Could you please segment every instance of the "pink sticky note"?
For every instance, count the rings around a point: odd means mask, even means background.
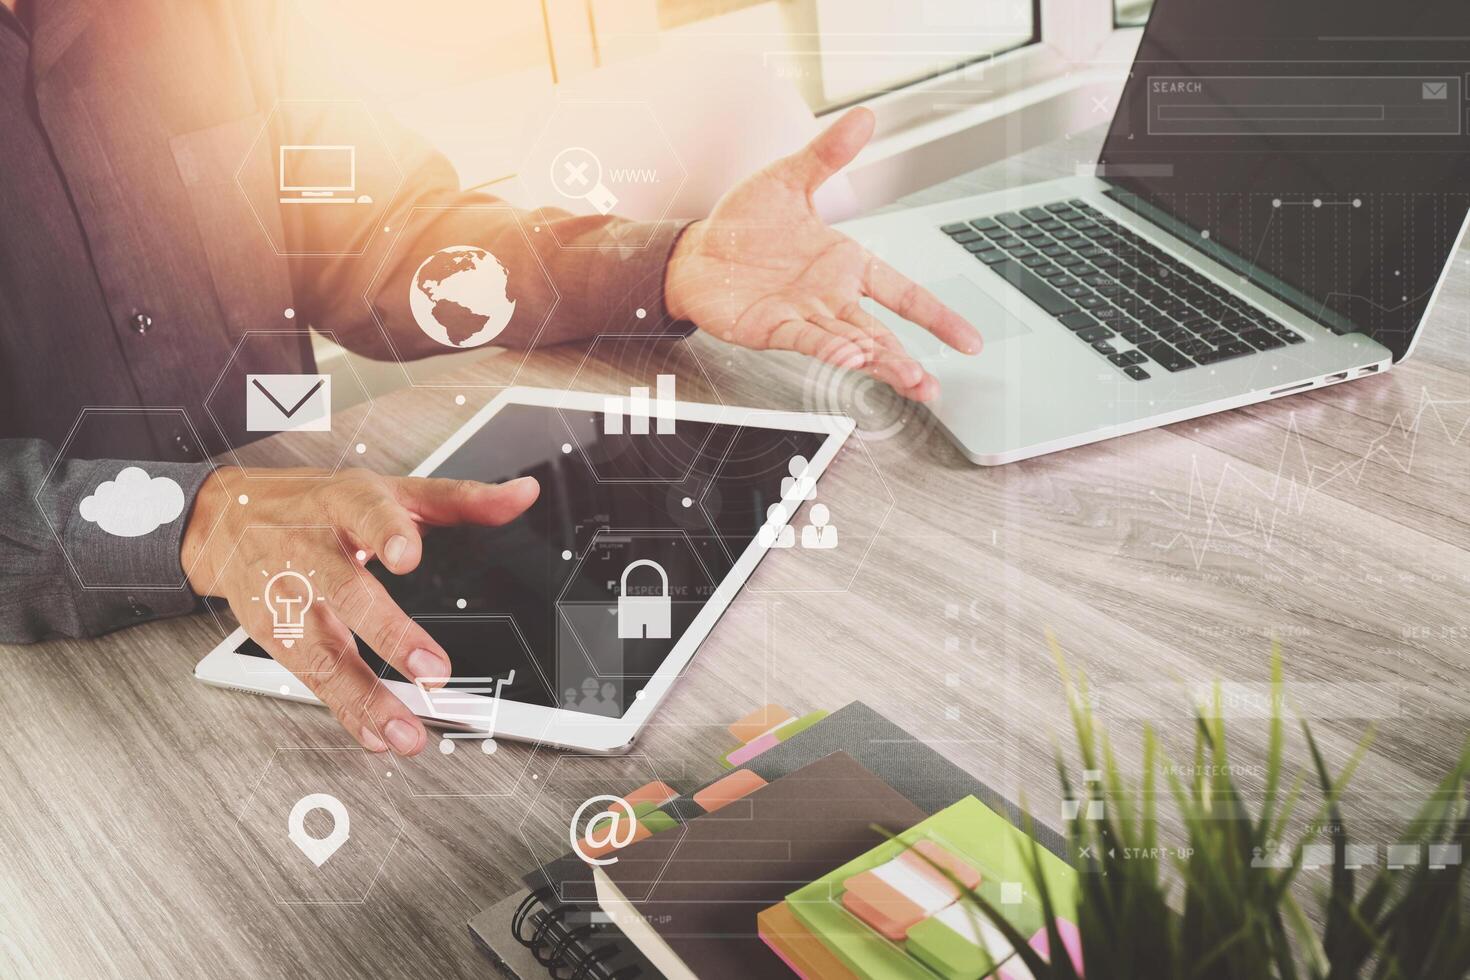
[[[1055,923],[1063,945],[1078,975],[1084,976],[1081,939],[1078,927],[1068,920],[1056,919]],[[1029,939],[1029,945],[1044,959],[1050,962],[1048,930],[1044,927]]]
[[[779,743],[775,733],[767,733],[730,752],[726,758],[731,767],[739,767],[763,752]]]

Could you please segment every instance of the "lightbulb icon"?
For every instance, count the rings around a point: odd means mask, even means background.
[[[309,575],[314,575],[314,571],[307,574],[292,570],[288,561],[286,569],[278,572],[269,578],[263,590],[264,602],[273,619],[273,637],[289,648],[293,646],[295,641],[304,637],[305,617],[315,598]]]

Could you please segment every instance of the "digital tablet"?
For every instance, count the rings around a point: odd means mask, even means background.
[[[435,727],[598,752],[625,751],[681,674],[731,601],[852,431],[853,421],[841,416],[778,412],[650,398],[644,388],[624,396],[513,387],[498,395],[411,474],[501,482],[530,474],[540,482],[541,496],[524,515],[507,526],[435,528],[425,532],[423,560],[413,573],[396,577],[373,560],[367,566],[402,609],[440,641],[452,661],[454,678],[443,690],[424,690],[406,681],[359,640],[359,653],[414,712]],[[195,676],[206,683],[300,701],[316,702],[305,685],[237,629],[196,666]]]

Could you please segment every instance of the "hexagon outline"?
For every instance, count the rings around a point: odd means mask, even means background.
[[[700,556],[686,530],[682,528],[613,528],[603,525],[594,532],[585,551],[578,556],[572,575],[567,578],[555,602],[558,620],[566,623],[570,634],[588,662],[594,676],[605,679],[638,680],[648,681],[655,674],[604,674],[600,672],[577,632],[576,626],[562,614],[563,600],[575,576],[592,552],[597,538],[603,534],[634,535],[679,535],[684,537],[696,562],[717,590],[723,580],[712,575]],[[691,656],[674,677],[678,679],[682,678],[695,660]]]
[[[353,366],[350,357],[341,360],[353,375],[358,387],[365,394],[367,408],[350,435],[343,443],[343,448],[328,472],[318,474],[288,475],[272,472],[270,467],[247,467],[239,458],[236,447],[228,438],[222,426],[212,410],[211,404],[219,387],[223,384],[230,368],[248,340],[253,336],[296,336],[311,331],[282,329],[248,330],[243,332],[203,401],[204,408],[236,466],[248,480],[324,480],[335,476],[347,458],[349,451],[375,408],[375,399]],[[340,346],[334,331],[313,331]]]
[[[330,532],[342,551],[343,555],[355,569],[358,576],[368,575],[360,562],[356,560],[343,541],[338,528],[334,525],[308,524],[295,525],[253,524],[244,526],[221,566],[219,573],[210,585],[211,590],[234,559],[236,553],[246,534],[258,529],[281,530],[325,530]],[[299,674],[271,659],[298,679],[302,676],[326,676],[334,673],[348,651],[345,647],[329,669],[320,671],[304,671]],[[226,638],[233,632],[220,618],[214,603],[203,603]],[[313,604],[320,603],[331,606],[327,597],[318,595]],[[372,590],[364,586],[364,590],[372,600]],[[344,622],[345,627],[351,632],[351,627]],[[356,651],[355,640],[351,650]]]
[[[400,767],[396,753],[387,753],[394,768],[402,776],[404,784],[409,786],[410,798],[423,799],[450,798],[506,798],[514,795],[523,783],[532,763],[543,748],[541,737],[528,742],[532,747],[525,764],[509,789],[502,793],[420,793],[413,790],[412,781]],[[418,622],[424,619],[447,620],[505,620],[510,624],[534,669],[545,685],[549,695],[554,698],[556,689],[549,682],[531,650],[530,646],[512,615],[508,614],[456,614],[432,613],[428,614],[409,614],[410,620]],[[385,666],[378,676],[381,681],[391,666],[384,657]],[[433,730],[429,729],[430,742],[434,739]],[[394,648],[403,642],[402,634]],[[405,626],[404,635],[409,627]],[[547,727],[551,726],[548,718]]]
[[[879,538],[896,504],[896,499],[862,438],[854,440],[852,432],[843,445],[856,445],[860,447],[888,500],[868,542],[844,587],[840,589],[776,589],[764,588],[751,584],[748,580],[743,587],[755,595],[811,595],[848,593],[857,579],[869,552]],[[698,502],[700,508],[711,527],[715,526],[713,518],[705,508],[705,499],[713,488],[721,471],[728,460],[729,447],[722,457]],[[716,535],[716,540],[733,563],[738,557],[731,555],[723,535]],[[836,461],[836,456],[828,465],[828,472]],[[761,410],[752,410],[753,415]]]
[[[370,248],[376,232],[370,232],[365,238],[361,249],[354,251],[283,251],[278,247],[242,181],[241,176],[261,140],[269,130],[270,125],[282,104],[298,104],[319,105],[342,104],[359,106],[377,134],[385,157],[398,175],[397,183],[386,197],[381,212],[375,212],[369,226],[374,227],[390,212],[405,182],[406,178],[396,158],[389,148],[381,127],[365,100],[349,99],[282,99],[276,98],[266,115],[260,130],[250,144],[234,175],[237,188],[245,199],[263,234],[278,257],[361,257]]]
[[[640,106],[645,109],[679,170],[679,178],[672,192],[668,197],[658,217],[649,223],[659,223],[665,221],[679,193],[688,180],[688,169],[668,135],[652,106],[647,100],[626,100],[558,99],[538,132],[527,144],[528,148],[522,159],[521,171],[551,127],[552,122],[556,115],[564,106],[583,105],[599,106],[620,105]],[[523,213],[536,216],[536,222],[548,228],[558,248],[570,250],[594,250],[609,247],[607,242],[582,244],[564,243],[556,236],[553,223],[544,216],[549,203],[528,207]],[[642,251],[651,244],[654,236],[650,235],[650,241],[634,246],[626,246],[618,243],[616,247]]]
[[[38,486],[32,500],[76,579],[84,590],[107,591],[129,590],[140,591],[181,591],[188,587],[188,574],[181,569],[181,580],[175,585],[142,584],[88,585],[68,552],[63,538],[40,502],[41,495],[65,457],[65,452],[85,418],[92,413],[139,415],[158,413],[178,414],[202,453],[204,445],[183,407],[85,406],[80,412],[58,449],[50,467]],[[211,539],[223,520],[224,512],[220,512],[206,535],[206,543]],[[200,461],[210,467],[209,479],[218,468],[212,458],[206,456]]]
[[[566,387],[567,391],[577,391],[576,383],[583,369],[592,358],[592,354],[597,345],[604,340],[645,340],[683,343],[720,407],[728,407],[721,397],[712,378],[688,340],[688,336],[678,336],[666,333],[599,333],[593,337]],[[605,479],[600,475],[567,421],[565,410],[559,403],[555,410],[567,431],[570,441],[598,484],[659,485],[677,486],[687,481],[714,435],[713,426],[692,457],[686,471],[677,479],[649,479],[625,478]]]
[[[362,752],[372,757],[366,750],[356,747],[306,746],[276,746],[265,769],[252,787],[244,802],[235,814],[235,828],[243,842],[257,871],[269,882],[272,877],[263,867],[255,855],[255,848],[244,827],[244,818],[260,786],[281,752],[295,751],[308,752]],[[359,898],[352,900],[289,900],[276,897],[272,888],[273,898],[277,905],[296,906],[355,906],[364,904],[402,835],[403,823],[401,815],[389,795],[375,781],[378,791],[383,797],[395,828],[393,838]]]
[[[535,846],[526,832],[526,826],[536,805],[546,793],[558,766],[565,760],[583,760],[609,762],[609,757],[565,752],[554,756],[545,778],[540,781],[540,788],[528,804],[526,811],[516,828],[527,850],[538,863],[536,873],[544,873],[545,865],[567,854],[558,854],[544,861],[540,859]],[[674,847],[649,886],[649,895],[639,900],[629,899],[632,904],[640,904],[648,899],[666,871],[687,831],[687,822],[677,806],[671,815],[676,822],[678,837]],[[651,777],[650,781],[662,781],[650,756],[644,753],[632,752],[614,758],[618,761],[636,759],[647,766]],[[547,880],[547,885],[553,888],[561,899],[560,885]],[[671,829],[660,833],[673,833]]]
[[[556,310],[561,304],[561,294],[553,278],[537,253],[514,208],[506,204],[473,204],[469,205],[416,205],[404,216],[394,240],[389,246],[362,295],[362,299],[410,387],[423,388],[458,389],[469,388],[502,389],[513,387],[526,361],[538,348],[539,341]],[[474,383],[463,381],[440,383],[421,383],[415,381],[372,301],[372,296],[390,260],[395,255],[413,217],[421,211],[474,211],[507,213],[552,293],[552,301],[524,350],[509,379],[503,384]],[[495,347],[493,341],[476,348],[444,347],[443,354]]]

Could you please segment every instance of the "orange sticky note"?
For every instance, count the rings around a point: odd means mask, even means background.
[[[868,870],[845,881],[842,901],[845,907],[870,927],[892,941],[901,941],[909,928],[925,918],[925,909]]]
[[[737,770],[693,795],[693,800],[708,812],[713,812],[768,784],[759,775],[749,770]]]
[[[766,704],[728,726],[730,732],[740,743],[746,743],[775,727],[794,718],[793,713],[782,706],[775,704]]]

